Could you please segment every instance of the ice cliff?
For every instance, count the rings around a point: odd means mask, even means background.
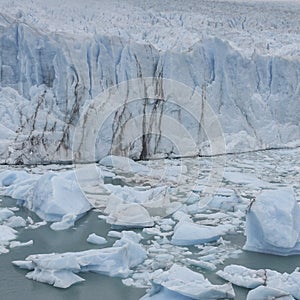
[[[236,8],[231,19],[223,18],[222,24],[208,23],[221,4],[209,4],[207,10],[200,13],[204,1],[188,19],[189,11],[179,13],[180,0],[177,8],[172,6],[173,14],[147,7],[143,10],[140,1],[128,1],[127,20],[122,13],[127,6],[113,7],[104,5],[102,15],[96,15],[100,8],[92,1],[80,16],[80,9],[75,4],[69,14],[60,7],[51,9],[51,1],[46,11],[42,3],[36,0],[32,14],[26,5],[21,6],[21,10],[3,8],[0,17],[0,159],[1,163],[35,163],[72,160],[73,137],[76,126],[86,126],[79,121],[89,116],[85,114],[89,104],[95,100],[109,106],[113,98],[107,97],[108,89],[119,84],[130,90],[131,86],[127,82],[134,79],[138,93],[119,99],[121,106],[107,110],[100,127],[92,129],[98,131],[97,141],[87,148],[95,147],[95,160],[110,153],[140,158],[150,157],[156,154],[192,154],[181,149],[178,141],[173,141],[166,129],[167,117],[186,129],[196,144],[193,154],[204,153],[211,154],[300,145],[299,119],[300,111],[300,63],[298,49],[297,17],[291,13],[283,23],[273,24],[282,9],[279,5],[266,12],[256,17],[254,7],[245,20],[235,18],[243,5],[226,3]],[[211,125],[211,115],[218,120],[221,130],[218,136],[224,140],[224,146],[211,151],[211,143],[215,142],[208,132]],[[181,85],[186,86],[183,96],[174,102],[175,93],[181,90]],[[129,13],[131,5],[140,14],[140,18]],[[66,19],[57,19],[58,9],[65,13]],[[175,89],[166,88],[166,79],[174,83]],[[264,21],[270,33],[261,29]],[[135,136],[131,135],[132,123],[136,129]],[[137,35],[138,28],[145,33],[142,37]],[[116,30],[124,24],[125,28],[121,33]],[[300,10],[296,3],[293,11]],[[109,18],[104,16],[105,12],[109,12]],[[235,37],[240,33],[244,38]],[[78,152],[87,150],[77,148]],[[253,46],[249,41],[253,37]],[[207,28],[205,35],[202,28]]]

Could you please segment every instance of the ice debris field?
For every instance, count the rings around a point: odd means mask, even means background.
[[[250,269],[239,264],[240,255],[249,251],[285,256],[300,253],[299,242],[299,222],[300,170],[296,162],[300,153],[297,149],[267,151],[236,155],[227,158],[222,181],[213,194],[206,194],[207,185],[214,183],[208,180],[213,159],[207,158],[134,162],[126,158],[109,156],[96,165],[84,165],[77,172],[70,166],[57,166],[26,168],[6,168],[0,171],[1,196],[10,197],[11,206],[0,208],[1,226],[0,237],[1,253],[12,252],[14,247],[30,247],[34,242],[34,234],[29,242],[18,242],[18,228],[30,229],[47,226],[56,231],[75,227],[79,219],[93,208],[87,198],[101,196],[102,202],[96,202],[99,221],[106,221],[112,229],[104,237],[91,232],[86,238],[86,250],[77,252],[33,254],[12,262],[16,266],[29,271],[25,277],[64,289],[85,280],[79,274],[90,272],[116,277],[121,277],[125,285],[150,289],[142,299],[234,299],[235,287],[240,286],[251,290],[246,299],[268,299],[270,295],[287,299],[300,299],[299,273],[296,265],[294,273],[283,273],[271,269]],[[17,215],[20,205],[33,212],[42,220],[25,219]],[[223,283],[214,284],[206,278],[206,274],[214,274],[224,279]],[[108,238],[116,239],[112,245],[106,245]],[[88,249],[91,243],[101,248]],[[230,259],[236,263],[231,265],[226,262]],[[236,243],[234,236],[240,237]]]

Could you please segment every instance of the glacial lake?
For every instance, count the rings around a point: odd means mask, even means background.
[[[26,279],[25,276],[27,272],[11,265],[11,261],[25,259],[28,255],[42,253],[78,251],[101,247],[86,243],[86,238],[92,231],[100,235],[105,236],[111,228],[104,221],[97,218],[98,214],[92,211],[86,216],[77,222],[76,228],[58,232],[51,230],[48,225],[42,226],[36,229],[19,230],[18,240],[22,241],[35,240],[32,246],[21,247],[12,249],[9,253],[0,255],[0,281],[1,299],[10,300],[14,300],[19,299],[21,292],[23,300],[57,300],[61,299],[88,300],[96,299],[111,300],[136,300],[145,294],[145,289],[126,287],[119,278],[113,278],[97,274],[89,273],[79,273],[87,281],[75,285],[65,290],[56,288],[45,284]],[[232,264],[240,264],[247,267],[256,269],[263,268],[271,268],[281,272],[292,272],[298,266],[300,266],[300,256],[281,257],[244,251],[238,258],[230,258],[225,261],[223,265],[219,265],[217,269],[223,269],[224,266]],[[245,241],[245,237],[241,234],[235,234],[225,238],[242,247]],[[212,283],[219,284],[223,284],[224,280],[215,275],[215,271],[211,272],[202,272]],[[246,299],[247,289],[234,286],[237,300],[241,300]],[[34,214],[22,207],[17,214],[26,217],[29,215],[34,218]],[[0,204],[7,206],[14,204],[14,200],[10,199],[6,199]],[[115,239],[107,237],[108,243],[104,247],[112,245]],[[190,251],[197,252],[196,248],[190,247]]]
[[[113,278],[91,273],[79,273],[86,281],[75,285],[65,290],[60,289],[41,283],[26,279],[26,271],[13,266],[11,262],[15,260],[23,260],[29,255],[55,252],[59,253],[85,250],[111,246],[117,240],[106,236],[112,228],[103,220],[98,218],[99,211],[92,211],[76,222],[75,227],[64,231],[54,231],[50,229],[49,223],[36,229],[18,229],[17,241],[26,242],[32,238],[34,245],[10,249],[9,254],[0,254],[0,299],[9,300],[14,300],[18,299],[29,300],[41,299],[46,300],[73,299],[82,300],[96,299],[111,300],[138,300],[146,293],[146,289],[142,288],[129,287],[123,284],[121,278]],[[237,156],[229,156],[227,160],[226,169],[229,172],[236,170],[246,171],[253,170],[253,174],[258,178],[279,186],[284,185],[292,185],[296,193],[296,197],[299,202],[299,180],[300,168],[298,163],[299,149],[246,154]],[[217,264],[217,270],[208,271],[193,267],[189,267],[202,274],[215,284],[222,284],[226,282],[215,275],[216,271],[221,270],[227,265],[236,264],[255,269],[266,268],[289,273],[295,270],[300,264],[300,256],[281,257],[244,251],[232,257],[228,256],[224,259],[223,263]],[[242,249],[246,239],[241,229],[237,233],[225,235],[224,240],[228,242],[233,249]],[[108,243],[102,246],[93,245],[86,242],[87,236],[93,232],[107,238]],[[240,190],[240,195],[245,199],[250,198],[253,188],[243,186],[237,182],[235,188]],[[40,221],[36,215],[25,208],[21,208],[15,214],[21,216],[26,219],[29,215],[36,222]],[[0,207],[16,207],[16,201],[8,197],[1,197]],[[234,286],[237,300],[244,300],[249,290]],[[196,258],[200,249],[192,246],[187,248]],[[224,180],[225,186],[232,188],[233,184]],[[185,164],[193,164],[194,160],[188,159]],[[147,243],[147,238],[143,243]]]
[[[11,262],[14,260],[23,260],[29,255],[43,253],[79,251],[101,247],[86,242],[87,235],[94,232],[105,237],[110,228],[103,220],[99,220],[96,213],[91,212],[76,223],[76,229],[72,229],[56,232],[50,229],[49,224],[35,229],[18,229],[19,233],[18,240],[23,241],[34,240],[34,244],[31,246],[22,247],[11,249],[9,253],[0,255],[0,299],[7,300],[14,300],[18,299],[29,300],[57,300],[61,299],[88,300],[96,299],[111,300],[117,300],[124,299],[133,300],[138,299],[145,294],[145,290],[131,287],[126,287],[119,278],[114,278],[92,273],[79,273],[86,281],[75,285],[67,289],[59,289],[45,284],[30,280],[25,278],[27,271],[13,266]],[[24,208],[21,208],[16,214],[26,218],[28,215],[36,219],[33,213]],[[6,199],[1,203],[1,207],[14,206],[15,201],[11,199]],[[112,245],[115,239],[111,238],[107,238],[108,242],[104,247]]]

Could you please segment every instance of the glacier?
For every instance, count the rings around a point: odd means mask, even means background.
[[[299,41],[297,13],[300,9],[297,3],[289,4],[290,13],[283,24],[274,25],[274,20],[286,7],[273,3],[265,13],[260,10],[262,4],[248,7],[238,3],[234,5],[228,1],[221,5],[237,8],[232,16],[215,14],[219,3],[209,4],[203,1],[193,3],[193,10],[200,12],[200,22],[195,15],[180,11],[180,0],[176,5],[168,2],[174,11],[173,15],[168,12],[166,3],[162,5],[163,12],[150,8],[146,11],[144,2],[137,1],[133,4],[115,6],[105,1],[100,11],[94,2],[90,1],[84,11],[72,2],[72,11],[67,10],[69,1],[58,6],[50,0],[46,9],[41,1],[34,0],[36,8],[30,12],[25,5],[10,5],[6,9],[1,0],[2,8],[0,16],[0,62],[1,76],[0,103],[1,135],[0,162],[14,164],[33,163],[68,162],[74,159],[74,153],[90,151],[91,146],[95,148],[93,157],[82,156],[83,161],[100,159],[108,154],[124,155],[134,158],[150,158],[158,155],[173,156],[226,153],[300,145],[299,115],[299,75],[300,65],[297,45]],[[83,148],[74,148],[74,135],[78,126],[91,126],[93,122],[84,124],[79,121],[89,117],[95,100],[100,104],[106,105],[106,115],[102,115],[95,142],[86,140]],[[174,138],[175,127],[189,135],[194,144],[192,148],[181,148],[184,142]],[[215,135],[210,133],[212,124],[217,119],[219,130],[216,136],[224,142],[214,149]],[[113,107],[114,97],[107,98],[108,93],[120,92],[119,106]],[[130,80],[134,80],[137,95],[131,91]],[[249,16],[244,21],[239,13],[246,10]],[[140,14],[138,18],[129,13],[130,8]],[[58,19],[55,25],[51,20],[50,15]],[[199,33],[192,24],[199,24]],[[171,119],[173,128],[166,128]],[[125,29],[117,31],[118,25]],[[286,36],[280,33],[286,29]],[[167,22],[169,26],[161,26]],[[154,34],[160,28],[159,34]]]

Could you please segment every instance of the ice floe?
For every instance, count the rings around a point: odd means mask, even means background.
[[[43,175],[34,174],[30,174],[24,171],[7,171],[9,170],[0,173],[0,185],[2,194],[16,199],[19,205],[23,205],[37,214],[41,218],[46,221],[61,221],[64,216],[68,214],[76,215],[78,217],[90,210],[91,206],[83,194],[77,182],[73,171],[68,171],[59,173],[49,172]]]
[[[164,216],[168,215],[172,213],[179,207],[179,203],[174,201],[171,204],[168,192],[168,188],[165,186],[161,186],[152,188],[136,187],[122,186],[124,187],[108,184],[104,186],[109,190],[111,194],[108,199],[106,210],[107,214],[119,204],[125,204],[136,203],[141,205],[146,208],[151,216]]]
[[[22,247],[27,246],[33,245],[33,240],[30,240],[27,242],[14,241],[10,242],[10,248]]]
[[[129,204],[119,204],[110,214],[106,219],[107,223],[111,224],[113,228],[136,228],[151,227],[155,224],[153,220],[146,209],[141,205],[134,203]]]
[[[200,244],[217,241],[221,236],[224,232],[224,228],[220,226],[218,227],[206,226],[187,221],[181,221],[175,226],[174,233],[171,240],[172,244],[177,245],[184,246]]]
[[[76,252],[71,252],[59,254],[41,254],[28,256],[25,261],[14,261],[13,265],[30,270],[32,270],[25,276],[30,279],[46,283],[61,288],[66,288],[76,283],[85,280],[76,274],[80,272],[93,272],[110,276],[127,277],[132,273],[132,269],[141,263],[146,259],[147,255],[146,251],[138,243],[140,239],[139,235],[132,233],[123,234],[121,239],[115,242],[113,247]]]
[[[50,228],[53,230],[58,231],[68,229],[74,226],[75,222],[77,218],[77,216],[73,214],[67,214],[62,217],[61,221],[55,222],[50,225]]]
[[[287,273],[280,273],[276,271],[268,269],[261,269],[257,270],[249,269],[245,267],[237,265],[230,265],[225,267],[223,271],[218,271],[217,274],[221,277],[230,282],[236,285],[252,289],[255,289],[260,286],[265,286],[271,289],[276,289],[288,295],[292,296],[296,299],[300,299],[300,273],[297,268],[294,272],[289,274]],[[266,295],[267,289],[261,289],[257,292],[253,292],[254,295]],[[270,296],[277,293],[276,291],[271,291],[269,295]],[[255,298],[258,299],[266,299],[264,298]]]
[[[300,254],[300,208],[294,196],[294,193],[292,189],[284,188],[273,190],[266,190],[259,194],[256,199],[250,204],[246,218],[246,230],[247,240],[244,249],[246,250],[287,256],[285,255]]]
[[[294,296],[293,298],[289,293],[277,289],[264,286],[260,286],[252,290],[248,293],[247,298],[246,300],[268,300],[272,299],[287,300],[294,300]]]
[[[26,225],[26,220],[20,216],[12,216],[5,222],[5,226],[6,225],[12,228],[25,227]]]
[[[230,299],[234,298],[235,294],[231,284],[217,285],[212,284],[201,274],[193,271],[185,267],[182,267],[178,265],[173,265],[170,270],[159,274],[152,279],[152,289],[140,300],[157,299],[165,300],[174,299],[183,299],[181,300],[194,299],[204,300],[211,299],[224,299],[222,298]]]
[[[93,233],[89,235],[87,239],[87,242],[98,245],[102,245],[107,243],[107,240],[104,238],[100,236],[95,234],[96,233]]]

